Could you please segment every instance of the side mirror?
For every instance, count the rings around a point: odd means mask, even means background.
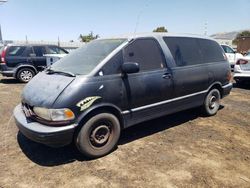
[[[32,53],[28,55],[31,57],[36,57],[36,54]]]
[[[134,62],[125,62],[122,66],[122,72],[126,74],[136,73],[139,72],[139,64]]]

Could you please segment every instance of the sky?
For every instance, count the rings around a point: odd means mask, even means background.
[[[250,0],[119,0],[39,0],[9,0],[5,3],[0,3],[0,23],[4,40],[25,40],[25,35],[30,40],[44,40],[57,41],[58,37],[63,41],[78,40],[80,34],[87,34],[92,31],[102,37],[114,36],[115,35],[133,33],[150,32],[160,26],[164,26],[172,33],[187,33],[204,35],[206,22],[207,24],[207,34],[209,35],[220,32],[227,32],[239,30],[250,29]]]

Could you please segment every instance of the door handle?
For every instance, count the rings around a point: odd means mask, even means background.
[[[172,77],[171,73],[164,73],[162,77],[162,78],[167,79],[173,78]]]

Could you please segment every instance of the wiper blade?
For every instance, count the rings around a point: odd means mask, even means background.
[[[45,71],[47,74],[63,74],[68,76],[75,77],[76,75],[70,72],[64,71],[54,70],[50,68]]]

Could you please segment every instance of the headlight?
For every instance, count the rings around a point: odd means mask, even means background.
[[[71,120],[75,118],[75,116],[73,112],[69,109],[65,108],[61,109],[50,109],[39,107],[34,107],[33,110],[36,115],[44,119],[51,121],[60,121]]]

